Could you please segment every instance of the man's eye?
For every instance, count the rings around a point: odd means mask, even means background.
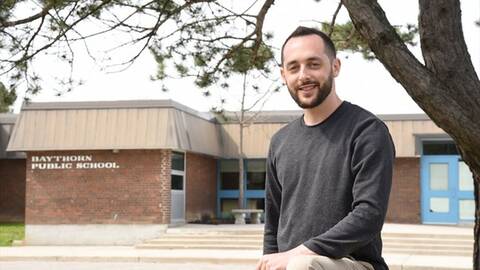
[[[298,69],[298,66],[291,66],[287,69],[290,71],[294,71]]]
[[[310,67],[316,68],[320,67],[320,63],[310,63]]]

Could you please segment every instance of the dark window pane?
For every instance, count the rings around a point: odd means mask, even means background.
[[[423,145],[423,155],[457,155],[459,154],[457,150],[456,145],[452,142],[445,142],[437,141],[439,142],[432,141],[430,142],[424,142]]]
[[[265,200],[262,198],[256,198],[254,199],[249,199],[247,200],[248,208],[251,209],[260,209],[265,210]]]
[[[248,172],[247,175],[248,182],[247,187],[247,189],[252,190],[264,190],[265,188],[265,183],[266,173],[264,172]]]
[[[220,172],[221,189],[224,190],[238,190],[239,186],[239,176],[238,172],[222,172],[221,174]]]
[[[171,165],[173,170],[184,171],[184,153],[172,152],[172,158]]]
[[[174,190],[183,190],[183,176],[177,175],[171,175],[171,189]]]
[[[225,190],[238,190],[239,182],[239,171],[238,160],[221,160],[220,163],[220,189]]]
[[[263,190],[265,189],[266,167],[266,160],[264,159],[256,159],[254,160],[247,160],[247,189],[252,190]]]

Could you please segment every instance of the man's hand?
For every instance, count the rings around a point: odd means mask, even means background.
[[[257,264],[255,270],[285,270],[291,258],[301,255],[318,255],[303,245],[297,247],[286,252],[264,255]]]

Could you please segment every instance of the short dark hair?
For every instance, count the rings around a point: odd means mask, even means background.
[[[284,48],[286,44],[291,38],[310,35],[316,35],[322,38],[323,41],[325,46],[325,50],[327,54],[330,58],[335,58],[336,56],[336,50],[335,46],[333,42],[328,35],[318,29],[301,26],[299,26],[290,34],[283,44],[281,50],[281,63],[283,66],[284,55],[283,57]]]

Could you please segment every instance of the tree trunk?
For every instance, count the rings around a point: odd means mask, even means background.
[[[425,65],[416,59],[399,37],[394,29],[388,21],[383,10],[375,0],[342,0],[355,27],[367,42],[379,61],[383,64],[390,73],[406,90],[413,99],[435,123],[452,137],[459,148],[463,159],[474,175],[476,213],[474,235],[474,269],[480,270],[478,234],[480,218],[479,213],[480,149],[480,122],[477,117],[480,113],[480,82],[475,71],[466,46],[462,30],[460,4],[458,0],[420,0],[419,28],[422,52],[425,61]]]
[[[475,219],[474,234],[473,263],[473,269],[480,269],[479,245],[479,241],[478,237],[480,232],[480,221],[480,212],[479,203],[480,195],[479,193],[480,191],[478,183],[480,183],[480,176],[478,173],[474,173],[474,179],[476,184],[474,186],[474,195],[476,204],[475,205]]]
[[[245,182],[244,175],[245,177],[244,167],[244,163],[243,140],[243,131],[245,123],[245,99],[247,87],[247,73],[243,73],[243,79],[242,94],[240,114],[239,123],[239,141],[240,139],[239,148],[239,194],[238,205],[240,209],[246,208],[244,203],[245,199],[245,195],[244,193],[245,189]]]
[[[245,198],[244,191],[245,182],[244,175],[244,168],[243,147],[243,123],[239,123],[240,129],[240,140],[239,149],[240,147],[239,154],[239,192],[238,207],[241,209],[245,208],[244,201],[244,196]]]

